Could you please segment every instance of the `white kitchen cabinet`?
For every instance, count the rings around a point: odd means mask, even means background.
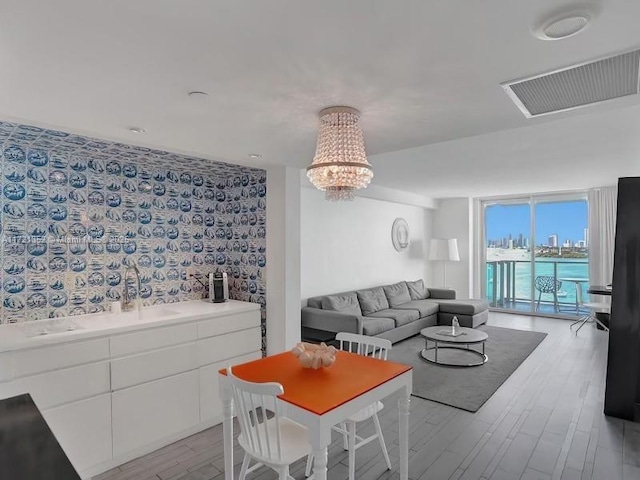
[[[197,341],[198,359],[199,365],[203,366],[229,359],[256,351],[256,347],[259,346],[261,341],[259,328],[253,328],[208,338]]]
[[[5,353],[0,355],[0,382],[4,382],[9,381],[13,378],[13,373],[12,358],[11,354]]]
[[[253,351],[255,352],[203,367],[199,369],[200,381],[200,421],[205,422],[217,420],[218,422],[222,417],[222,406],[219,397],[219,392],[218,371],[225,368],[230,365],[239,364],[247,362],[261,358],[261,351]]]
[[[96,339],[96,340],[72,342],[63,344],[19,351],[13,353],[13,373],[15,377],[22,377],[50,371],[54,371],[73,366],[91,363],[110,359],[109,342],[107,338]]]
[[[220,422],[222,417],[218,394],[217,369],[259,358],[261,354],[260,311],[258,305],[233,301],[222,304],[195,301],[183,303],[173,317],[158,314],[158,320],[149,321],[150,316],[130,312],[117,316],[73,317],[83,327],[74,332],[26,338],[19,325],[0,325],[0,399],[29,392],[79,474],[86,479]]]
[[[111,365],[111,387],[113,391],[195,369],[198,367],[197,360],[197,351],[195,342],[185,344],[129,356],[112,360]]]
[[[93,466],[105,463],[112,459],[111,412],[111,394],[107,393],[96,397],[71,403],[42,412],[47,423],[65,452],[78,472],[81,472]]]
[[[260,316],[259,311],[244,312],[237,313],[224,318],[223,322],[221,318],[216,318],[200,322],[197,324],[198,338],[204,338],[216,336],[235,331],[244,330],[260,326]]]
[[[196,323],[149,329],[129,334],[125,334],[114,336],[110,339],[111,347],[111,357],[114,358],[140,352],[159,349],[170,346],[195,341],[198,336]]]
[[[57,406],[110,392],[109,367],[109,361],[101,362],[67,368],[45,373],[18,378],[11,382],[0,384],[0,399],[24,393],[30,393],[35,403],[40,410],[52,408]]]
[[[113,450],[114,456],[122,455],[150,444],[156,443],[179,432],[193,428],[200,422],[199,405],[199,376],[197,370],[188,372],[114,392],[112,396],[113,434]]]

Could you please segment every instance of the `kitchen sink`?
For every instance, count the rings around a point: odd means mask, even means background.
[[[62,319],[39,320],[25,323],[21,328],[24,335],[30,338],[32,337],[69,332],[77,330],[84,329],[84,327],[72,319],[66,318],[60,318]]]

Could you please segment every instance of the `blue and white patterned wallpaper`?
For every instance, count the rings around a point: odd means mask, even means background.
[[[188,266],[200,274],[220,270],[228,273],[231,298],[262,304],[264,325],[266,245],[266,171],[180,155],[163,151],[94,139],[31,126],[0,122],[0,211],[2,246],[0,253],[1,322],[6,323],[105,311],[109,302],[122,298],[124,268],[133,262],[140,268],[142,284],[140,294],[146,305],[203,298],[204,287],[186,276]]]

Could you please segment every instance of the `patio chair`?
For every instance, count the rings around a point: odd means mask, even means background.
[[[558,312],[558,298],[557,294],[561,287],[563,283],[552,276],[541,276],[543,275],[535,277],[535,289],[539,292],[536,307],[536,311],[538,311],[540,306],[541,297],[543,293],[548,293],[553,294],[554,310],[556,312]]]

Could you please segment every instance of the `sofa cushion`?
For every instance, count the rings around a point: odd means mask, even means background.
[[[387,309],[376,312],[370,314],[367,318],[375,317],[380,318],[392,318],[395,322],[395,327],[397,327],[410,323],[419,319],[421,314],[416,310]]]
[[[395,284],[382,287],[388,301],[389,306],[392,308],[396,306],[410,301],[411,299],[407,286],[405,282],[400,282]]]
[[[374,336],[393,329],[395,328],[395,321],[390,318],[385,318],[363,317],[363,323],[362,321],[363,331],[364,335]]]
[[[438,313],[439,309],[439,303],[429,300],[412,300],[412,301],[396,306],[395,309],[410,310],[414,310],[418,311],[421,317],[426,317]]]
[[[347,292],[349,293],[329,295],[322,298],[322,309],[338,311],[338,312],[356,315],[363,315],[355,292]]]
[[[439,300],[437,301],[440,307],[440,312],[446,313],[468,315],[474,315],[483,311],[488,310],[489,306],[487,302],[483,300],[471,299],[458,299],[454,300]]]
[[[356,293],[362,312],[365,316],[378,311],[388,309],[389,305],[383,290],[382,287],[373,288],[364,290],[358,290]]]
[[[424,299],[429,298],[429,290],[425,287],[422,279],[414,281],[409,281],[405,282],[407,286],[410,296],[410,300],[420,300]]]

